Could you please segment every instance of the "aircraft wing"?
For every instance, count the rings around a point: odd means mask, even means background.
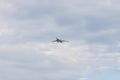
[[[70,41],[64,40],[61,41],[64,42],[68,42]]]
[[[50,42],[56,42],[56,40],[52,41]]]

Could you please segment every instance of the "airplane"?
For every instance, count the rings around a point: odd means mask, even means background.
[[[52,41],[53,42],[64,43],[62,42],[67,42],[69,41],[58,39],[56,36],[56,40]]]

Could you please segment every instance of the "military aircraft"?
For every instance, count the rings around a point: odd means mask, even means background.
[[[56,38],[57,39],[51,42],[55,42],[62,43],[65,42],[69,42],[65,40],[63,40]]]

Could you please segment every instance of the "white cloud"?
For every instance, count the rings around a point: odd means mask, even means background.
[[[0,1],[0,39],[0,64],[2,65],[0,68],[2,76],[6,77],[8,78],[0,80],[18,80],[17,77],[21,78],[20,80],[40,80],[38,79],[45,80],[57,80],[55,79],[64,80],[74,80],[77,78],[73,76],[78,76],[83,73],[88,73],[92,72],[97,71],[103,72],[107,70],[113,70],[117,67],[119,69],[120,62],[120,58],[118,47],[119,49],[119,44],[117,47],[116,45],[119,41],[119,13],[120,13],[118,4],[120,3],[118,0],[100,0],[102,1],[94,0],[74,0],[76,1],[70,0],[54,0],[50,1],[46,0],[30,0],[32,1],[26,0],[6,0],[4,1]],[[49,42],[53,40],[50,39],[57,36],[68,37],[70,41],[69,43],[58,44]],[[110,40],[116,44],[108,43],[110,44],[105,43],[101,39],[105,37],[106,43]],[[89,78],[80,78],[80,80],[86,80]],[[92,38],[93,44],[88,42]],[[96,39],[101,40],[100,44]]]
[[[82,70],[83,66],[87,70],[89,66],[89,69],[91,69],[95,70],[91,67],[95,67],[108,66],[108,67],[114,64],[115,63],[117,63],[116,66],[118,63],[115,61],[118,59],[118,55],[109,53],[104,53],[103,51],[107,50],[105,49],[107,48],[101,47],[104,49],[100,49],[100,52],[99,49],[94,53],[95,52],[90,52],[90,49],[97,47],[95,46],[90,46],[86,44],[81,44],[77,45],[70,43],[63,44],[41,43],[32,43],[30,42],[26,44],[9,45],[5,45],[5,44],[0,46],[1,47],[0,50],[2,52],[7,53],[6,55],[9,53],[7,52],[13,53],[14,56],[16,52],[17,53],[22,57],[24,58],[23,55],[29,55],[29,57],[33,55],[37,55],[39,56],[43,55],[48,56],[48,58],[52,59],[61,64],[64,64],[64,66],[69,67],[77,67],[77,68]],[[44,61],[39,63],[42,67],[42,63],[44,67],[46,64],[46,66],[53,65],[52,62],[50,62],[47,60]],[[21,52],[22,50],[22,55],[20,55],[19,51]],[[1,55],[3,55],[2,53]]]
[[[11,3],[3,1],[0,1],[0,11],[2,12],[6,11],[6,12],[14,10],[15,8]]]
[[[80,80],[89,80],[86,78],[80,78]]]

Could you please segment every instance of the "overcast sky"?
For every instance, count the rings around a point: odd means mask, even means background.
[[[119,80],[120,78],[120,20],[120,0],[0,0],[0,80]],[[57,37],[63,39],[70,41],[62,44],[50,42]]]

